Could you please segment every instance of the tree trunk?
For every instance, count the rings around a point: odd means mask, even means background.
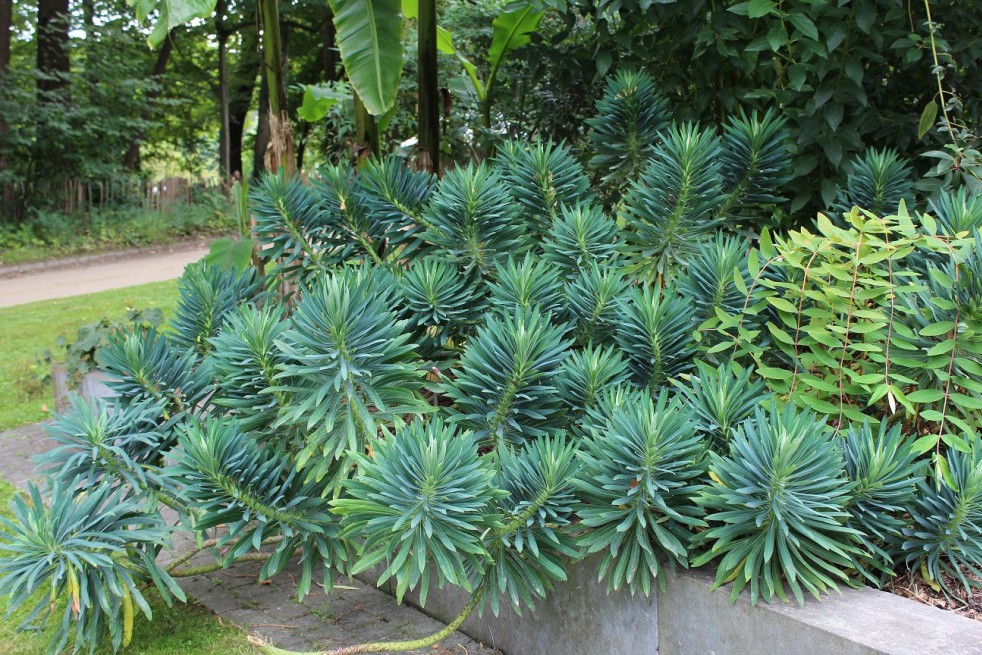
[[[340,71],[338,65],[338,53],[336,43],[336,29],[334,23],[334,17],[329,5],[325,2],[326,8],[326,18],[321,27],[322,47],[322,64],[324,71],[324,79],[327,81],[338,81],[340,78]]]
[[[12,0],[0,0],[0,94],[6,93],[6,77],[9,67],[11,50]],[[14,200],[11,186],[3,183],[0,187],[0,217],[10,216],[14,214]],[[6,149],[0,149],[0,175],[9,168]],[[9,129],[4,119],[0,113],[0,143]]]
[[[229,104],[229,81],[227,57],[227,46],[228,36],[223,32],[218,35],[219,45],[218,59],[219,69],[219,89],[220,123],[219,153],[220,175],[223,180],[229,179],[231,175],[230,162],[230,138],[229,131],[230,127]]]
[[[218,42],[219,101],[220,116],[219,149],[219,160],[220,176],[223,181],[229,179],[231,173],[229,164],[230,160],[229,143],[229,80],[227,54],[230,32],[225,28],[226,0],[220,0],[216,3],[215,16],[215,30]]]
[[[64,87],[67,82],[66,76],[70,71],[69,46],[70,14],[68,0],[38,0],[38,22],[36,39],[37,51],[37,67],[40,73],[37,83],[39,102],[46,102],[49,98],[49,94]]]
[[[369,157],[378,157],[380,153],[380,142],[378,128],[375,117],[367,109],[357,94],[353,90],[356,128],[354,151],[355,159],[359,162]]]
[[[252,178],[257,179],[265,170],[265,154],[270,144],[269,107],[269,94],[264,66],[260,72],[260,87],[257,117],[258,121],[254,145]]]
[[[253,93],[260,70],[260,60],[258,48],[258,38],[255,30],[249,30],[243,33],[239,56],[231,72],[229,107],[229,166],[233,176],[238,173],[241,178],[243,174],[243,138],[245,123],[251,106]]]
[[[151,73],[151,79],[158,82],[166,70],[166,66],[173,51],[178,27],[170,31],[161,46]],[[124,165],[127,170],[138,171],[140,166],[140,147],[145,137],[143,130],[136,130],[133,135],[128,149],[124,159]],[[159,84],[148,93],[148,100],[151,105],[160,95],[163,86]],[[143,115],[144,121],[149,120],[150,115]]]
[[[264,169],[274,172],[282,167],[288,176],[295,174],[296,164],[291,122],[286,107],[285,59],[279,13],[279,0],[258,0],[257,9],[259,13],[263,47],[263,70],[265,74],[269,107],[268,113],[269,141],[267,148],[262,154]]]
[[[0,82],[1,82],[9,67],[11,51],[11,39],[12,13],[13,5],[12,0],[0,0]]]
[[[419,149],[418,160],[420,168],[439,174],[440,138],[440,102],[438,82],[436,0],[419,0],[418,9],[418,140]]]

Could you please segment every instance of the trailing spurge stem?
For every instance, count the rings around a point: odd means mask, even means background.
[[[281,649],[265,643],[258,637],[250,636],[249,641],[267,655],[355,655],[363,653],[373,653],[391,651],[401,652],[422,649],[435,645],[455,632],[479,604],[482,594],[483,588],[478,588],[469,601],[457,616],[441,630],[426,637],[414,640],[383,642],[372,642],[326,651],[292,651]]]

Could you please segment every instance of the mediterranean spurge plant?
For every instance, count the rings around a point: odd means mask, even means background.
[[[155,585],[166,599],[183,598],[176,580],[248,560],[262,563],[259,578],[275,576],[292,560],[301,564],[300,597],[354,573],[393,583],[396,593],[425,603],[437,587],[455,586],[471,594],[458,616],[434,636],[341,649],[344,654],[423,648],[451,633],[471,612],[528,611],[566,577],[569,564],[593,552],[609,589],[650,594],[675,566],[715,564],[718,584],[750,589],[752,601],[816,595],[839,584],[884,583],[905,564],[930,579],[972,587],[982,566],[982,446],[972,432],[982,425],[981,255],[976,199],[950,191],[931,204],[937,218],[905,210],[886,218],[854,209],[813,229],[775,236],[789,159],[783,122],[777,114],[740,114],[721,127],[675,123],[644,73],[623,73],[611,83],[593,127],[594,153],[577,153],[561,143],[504,144],[493,160],[452,169],[441,179],[404,168],[396,158],[325,168],[310,180],[270,175],[251,192],[265,273],[196,266],[185,273],[177,315],[167,328],[118,335],[98,356],[118,397],[105,403],[76,401],[48,430],[54,448],[40,461],[51,484],[20,503],[0,536],[0,588],[13,608],[42,597],[30,623],[63,606],[51,648],[122,648],[146,589]],[[839,197],[893,205],[908,194],[901,163],[872,155]],[[198,545],[163,567],[156,561],[174,531],[192,532]],[[579,162],[600,166],[605,188],[599,191]],[[188,565],[199,551],[215,555],[212,564]]]

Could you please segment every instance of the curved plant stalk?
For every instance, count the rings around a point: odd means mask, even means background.
[[[216,561],[208,564],[180,569],[167,570],[172,578],[192,577],[200,575],[203,575],[227,568],[224,562]],[[246,553],[236,558],[231,564],[235,564],[245,562],[266,562],[275,552],[256,552],[254,553]]]
[[[392,651],[401,652],[423,649],[434,645],[453,634],[479,605],[483,589],[479,587],[468,602],[457,616],[441,630],[421,639],[387,642],[372,642],[326,651],[292,651],[281,649],[266,643],[256,636],[250,636],[249,641],[267,655],[355,655],[363,653],[372,653]]]
[[[212,565],[204,565],[181,570],[179,567],[185,564],[201,552],[219,545],[220,539],[214,538],[205,541],[199,546],[188,551],[168,564],[164,570],[173,577],[189,577],[213,571],[223,567],[222,563],[216,562],[218,566],[214,569],[195,571],[195,569],[203,569]],[[266,553],[249,553],[235,559],[234,563],[245,561],[265,561],[270,555]],[[282,542],[283,537],[279,535],[262,540],[262,545],[271,545]],[[260,559],[248,556],[251,555],[265,555]]]

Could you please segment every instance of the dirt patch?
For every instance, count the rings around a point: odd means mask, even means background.
[[[888,590],[900,596],[907,598],[978,621],[982,621],[982,589],[974,588],[970,594],[960,581],[951,576],[944,575],[944,583],[950,591],[947,595],[936,583],[926,581],[920,573],[908,571],[901,574],[888,586]],[[978,580],[975,576],[966,573],[966,578]]]

